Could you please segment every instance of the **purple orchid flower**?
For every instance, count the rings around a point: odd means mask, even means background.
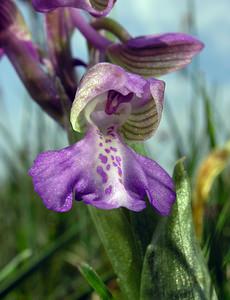
[[[125,141],[142,141],[152,136],[158,126],[163,108],[164,82],[153,78],[145,79],[137,75],[129,73],[120,67],[107,63],[99,63],[90,69],[83,78],[77,91],[71,112],[71,123],[74,131],[86,133],[84,138],[75,144],[61,150],[49,151],[39,154],[29,172],[33,180],[35,191],[39,194],[47,208],[59,212],[68,211],[71,207],[73,198],[101,209],[112,209],[120,207],[125,207],[134,211],[142,211],[146,206],[145,199],[146,197],[161,215],[168,215],[175,198],[174,185],[170,176],[154,161],[136,153],[126,145]]]
[[[183,68],[191,62],[192,58],[202,50],[204,46],[201,42],[194,37],[183,33],[165,33],[165,34],[145,36],[130,39],[127,42],[109,45],[107,49],[107,53],[111,61],[116,64],[120,65],[129,71],[146,77],[153,76],[158,76],[166,74]]]
[[[41,12],[47,12],[60,7],[72,7],[82,9],[88,12],[95,17],[100,17],[104,16],[108,14],[112,8],[115,2],[115,0],[99,0],[101,1],[93,0],[49,0],[51,1],[43,0],[32,0],[33,6],[34,4],[35,9]]]

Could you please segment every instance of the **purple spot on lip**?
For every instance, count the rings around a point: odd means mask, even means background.
[[[111,154],[111,159],[114,160],[114,156],[112,155]]]
[[[121,178],[122,174],[122,170],[119,166],[118,168],[118,174]]]
[[[110,153],[110,150],[106,148],[107,149],[104,149],[106,153]]]
[[[118,166],[117,163],[113,162],[113,164],[116,168]]]
[[[100,143],[99,146],[102,147],[103,145],[103,143]]]
[[[108,180],[108,176],[106,172],[104,171],[102,166],[98,166],[96,170],[99,175],[101,176],[103,184],[104,182],[105,184]]]
[[[122,164],[120,164],[121,162],[121,158],[118,156],[116,156],[116,160],[119,166]]]
[[[111,141],[111,139],[106,139],[105,141],[106,143],[110,143]]]
[[[110,185],[109,187],[105,189],[105,194],[111,194],[112,190],[112,186]]]
[[[104,154],[99,154],[99,158],[103,164],[106,164],[108,160],[107,156],[103,155]]]
[[[110,149],[115,152],[117,152],[117,148],[115,148],[111,146]]]
[[[106,167],[106,170],[110,170],[110,166],[111,167],[109,163]]]

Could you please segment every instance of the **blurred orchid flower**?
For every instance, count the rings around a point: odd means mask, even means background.
[[[125,207],[134,211],[141,211],[146,207],[145,200],[146,197],[161,215],[168,215],[175,198],[174,185],[170,176],[154,161],[136,153],[126,145],[125,141],[142,141],[152,136],[159,124],[163,107],[164,87],[164,82],[152,78],[148,79],[127,72],[118,66],[107,63],[100,63],[91,68],[83,78],[77,91],[71,112],[71,123],[74,130],[85,133],[84,138],[75,144],[63,149],[55,151],[49,151],[39,154],[29,172],[33,179],[35,191],[39,194],[47,208],[53,210],[61,212],[68,211],[72,205],[72,197],[101,209],[112,209],[120,207]]]
[[[31,96],[37,103],[53,117],[60,120],[61,116],[61,109],[59,97],[57,93],[54,80],[46,73],[42,67],[37,47],[32,41],[29,31],[24,21],[22,16],[13,1],[9,0],[1,0],[0,5],[0,49],[1,47],[0,55],[4,53],[8,58],[18,74]]]
[[[74,71],[75,64],[74,64],[72,55],[71,51],[71,47],[70,43],[72,34],[74,29],[74,25],[70,16],[70,11],[67,7],[63,9],[59,9],[45,14],[45,26],[47,41],[49,58],[52,64],[53,72],[60,80],[66,92],[70,99],[73,99],[76,91],[77,85],[76,75]]]
[[[108,14],[112,8],[115,2],[115,0],[99,0],[101,1],[95,0],[49,0],[51,1],[43,0],[32,0],[33,6],[34,4],[35,9],[41,12],[47,12],[60,7],[72,7],[82,9],[88,12],[95,17],[99,17],[104,16]]]
[[[167,33],[159,35],[154,35],[132,38],[126,42],[114,44],[110,45],[107,50],[107,54],[112,62],[122,66],[129,71],[146,77],[163,75],[183,68],[189,64],[194,56],[200,52],[204,45],[194,37],[183,33]]]

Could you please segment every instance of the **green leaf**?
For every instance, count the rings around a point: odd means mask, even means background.
[[[202,99],[204,102],[204,108],[205,116],[204,120],[206,121],[206,129],[207,135],[209,139],[210,148],[213,149],[215,148],[217,144],[216,140],[215,123],[214,117],[213,114],[211,100],[211,96],[208,94],[207,89],[205,85],[205,83],[203,83],[203,85],[199,88],[201,89]]]
[[[96,272],[92,267],[85,263],[81,263],[78,267],[79,270],[88,283],[95,291],[100,297],[103,300],[108,300],[113,299],[113,298],[110,292],[99,276]]]
[[[192,218],[190,184],[183,166],[182,159],[177,164],[174,171],[174,178],[176,186],[177,200],[174,206],[171,214],[168,218],[163,220],[155,232],[153,240],[147,249],[143,266],[141,282],[141,300],[148,300],[152,299],[165,300],[213,300],[217,298],[208,273],[202,254],[195,237],[194,228]]]
[[[132,226],[130,224],[128,212],[124,209],[119,209],[108,211],[99,210],[93,207],[88,207],[102,242],[106,250],[115,272],[118,277],[119,284],[126,300],[139,300],[140,275],[141,269],[141,259],[134,235]]]
[[[33,252],[29,249],[26,249],[20,253],[11,260],[0,272],[0,282],[4,281],[8,276],[12,274],[16,271],[20,264],[27,260],[27,259],[31,257],[32,253]]]
[[[79,232],[79,224],[75,224],[67,231],[55,241],[48,246],[42,251],[40,253],[37,257],[32,258],[28,264],[23,265],[21,269],[17,272],[16,272],[12,278],[10,276],[9,280],[3,282],[0,286],[0,299],[1,299],[16,288],[20,283],[26,279],[32,274],[35,272],[47,262],[47,260],[54,256],[57,252],[63,250],[69,243],[74,241],[77,237],[77,235]]]

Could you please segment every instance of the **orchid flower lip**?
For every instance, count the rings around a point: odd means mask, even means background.
[[[38,156],[29,172],[33,179],[35,190],[42,198],[46,207],[52,210],[63,212],[69,210],[72,206],[72,193],[78,200],[80,199],[86,204],[92,205],[101,209],[112,209],[120,207],[125,207],[136,212],[142,210],[146,207],[145,199],[147,195],[150,201],[160,214],[164,215],[168,214],[175,199],[175,194],[172,180],[166,172],[153,161],[137,154],[126,146],[120,138],[118,133],[115,131],[115,127],[111,126],[104,135],[93,126],[89,129],[84,139],[73,145],[61,150],[44,152]]]

